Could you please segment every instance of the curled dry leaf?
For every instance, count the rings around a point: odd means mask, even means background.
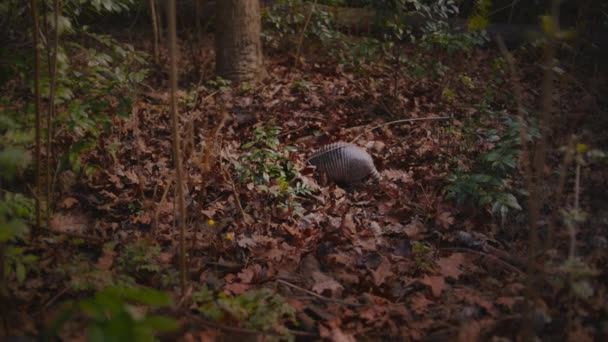
[[[347,230],[348,233],[352,235],[356,234],[356,230],[355,223],[353,219],[353,215],[349,213],[346,213],[342,219],[341,224],[340,226],[341,230]]]

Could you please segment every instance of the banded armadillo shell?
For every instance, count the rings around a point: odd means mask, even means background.
[[[358,182],[369,176],[378,182],[380,179],[380,175],[374,165],[373,159],[365,150],[354,144],[343,142],[338,142],[326,145],[316,150],[308,160],[311,164],[316,166],[320,170],[326,173],[329,180],[342,184],[349,184]]]

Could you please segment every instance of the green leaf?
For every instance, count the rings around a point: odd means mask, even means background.
[[[30,160],[24,149],[12,147],[10,147],[0,151],[0,177],[8,181],[12,181],[18,169],[23,169],[29,164]]]
[[[242,149],[248,149],[254,146],[256,142],[255,141],[251,141],[251,142],[246,143],[242,145],[241,146]]]
[[[176,331],[179,327],[177,321],[171,318],[165,316],[157,315],[150,315],[142,320],[139,325],[141,325],[155,331],[162,332],[169,332]]]
[[[81,301],[78,304],[79,309],[86,315],[95,320],[99,321],[103,321],[105,318],[105,314],[103,310],[93,298],[89,298]]]
[[[159,307],[168,306],[172,305],[172,301],[170,297],[163,292],[154,289],[144,288],[114,288],[110,291],[114,291],[121,297],[132,301],[137,303],[155,307]]]
[[[21,220],[17,219],[14,219],[8,222],[0,222],[0,242],[4,242],[13,240],[18,238],[21,239],[25,237],[29,230],[28,226]]]
[[[87,341],[90,342],[106,342],[104,337],[104,333],[102,329],[99,325],[93,324],[91,324],[88,329],[87,334]]]
[[[577,281],[572,284],[572,289],[574,293],[578,298],[587,299],[593,296],[594,292],[594,291],[591,285],[588,281],[584,280],[582,281]]]
[[[522,210],[522,208],[518,202],[516,197],[512,194],[508,193],[509,194],[505,194],[505,200],[506,198],[505,204],[511,208],[518,210]]]
[[[555,34],[555,29],[553,25],[553,20],[551,16],[545,15],[540,17],[541,25],[541,29],[542,29],[544,33],[551,35]]]
[[[20,262],[17,262],[15,266],[15,271],[17,280],[19,284],[21,284],[25,281],[26,277],[26,270],[24,264]]]

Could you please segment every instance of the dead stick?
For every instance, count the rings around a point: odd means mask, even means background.
[[[291,283],[283,279],[277,279],[277,282],[287,286],[301,291],[313,296],[317,298],[325,301],[334,302],[350,306],[358,307],[362,305],[358,303],[351,303],[343,300],[326,297],[304,288],[297,285]]]
[[[51,207],[52,197],[51,171],[52,151],[52,143],[53,139],[52,134],[52,120],[55,115],[55,93],[57,77],[56,74],[58,58],[58,49],[59,31],[58,27],[59,5],[59,0],[53,0],[54,36],[53,56],[50,62],[50,77],[49,100],[47,112],[46,160],[46,170],[45,174],[46,190],[46,222],[47,228],[50,224]],[[50,55],[50,49],[48,46],[47,48]]]
[[[81,239],[86,240],[90,242],[98,244],[102,244],[105,243],[105,240],[101,238],[73,232],[62,231],[58,231],[44,227],[42,229],[48,232],[58,235],[64,235],[68,237]]]
[[[357,140],[362,136],[376,129],[386,126],[399,123],[412,122],[419,121],[440,120],[445,120],[450,119],[453,117],[444,116],[442,117],[431,117],[419,118],[403,119],[389,122],[378,125],[371,128],[365,131],[354,138],[350,143],[354,143]]]
[[[447,251],[468,252],[466,253],[476,254],[483,257],[488,257],[497,261],[504,266],[515,273],[522,275],[524,272],[515,266],[499,257],[485,252],[467,248],[459,247],[448,247],[446,248],[441,248],[441,250]]]
[[[229,326],[210,321],[196,316],[191,316],[194,320],[210,327],[225,331],[242,333],[256,335],[262,335],[285,336],[281,334],[276,332],[267,332],[251,329]],[[318,337],[317,334],[301,331],[286,329],[286,332],[292,335],[311,337]]]
[[[38,47],[39,39],[39,30],[38,13],[37,0],[31,0],[31,12],[33,24],[32,33],[33,37],[34,67],[34,86],[35,108],[36,117],[35,130],[35,197],[35,225],[36,229],[32,237],[34,241],[41,227],[41,209],[40,205],[41,193],[41,116],[40,109],[41,105],[40,86],[40,77],[39,64],[40,59]]]
[[[314,0],[314,1],[311,6],[307,17],[301,32],[300,33],[298,45],[296,50],[296,54],[294,58],[294,65],[297,69],[298,66],[300,55],[305,33],[309,24],[317,2],[317,0]]]
[[[173,155],[176,175],[177,199],[179,211],[179,246],[180,284],[182,295],[185,295],[186,289],[186,256],[185,235],[186,213],[186,207],[184,195],[183,182],[184,175],[180,150],[180,140],[179,129],[177,87],[178,89],[177,56],[176,12],[176,4],[175,0],[169,0],[168,22],[169,32],[170,78],[170,101]]]
[[[243,208],[239,198],[239,195],[234,182],[229,172],[222,165],[221,168],[225,176],[229,182],[231,186],[233,193],[235,197],[235,201],[236,203],[242,218],[245,219],[246,215]]]

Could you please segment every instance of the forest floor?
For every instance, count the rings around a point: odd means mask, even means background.
[[[13,304],[21,309],[8,322],[14,332],[37,333],[56,317],[64,300],[85,297],[91,290],[114,284],[134,283],[171,292],[177,304],[169,313],[181,322],[180,340],[195,341],[221,337],[230,340],[277,336],[285,325],[297,339],[325,338],[337,341],[374,340],[475,340],[496,337],[515,338],[522,330],[529,249],[525,196],[516,195],[523,210],[512,208],[503,216],[477,203],[458,205],[446,198],[448,176],[458,167],[472,171],[480,155],[498,146],[489,133],[508,134],[505,122],[515,117],[509,70],[497,72],[493,67],[500,53],[491,49],[477,49],[465,54],[437,57],[452,70],[441,78],[399,76],[388,66],[371,66],[361,71],[343,69],[330,57],[311,58],[295,69],[292,58],[280,52],[267,55],[265,65],[269,75],[262,83],[222,89],[214,81],[212,45],[185,44],[181,54],[179,106],[187,208],[188,288],[184,298],[179,287],[178,230],[174,223],[174,180],[167,80],[163,67],[154,71],[128,119],[113,118],[111,134],[101,134],[98,146],[84,155],[83,162],[100,167],[94,175],[86,176],[63,170],[57,177],[57,201],[50,228],[58,233],[41,238],[28,249],[40,257],[41,266],[18,291]],[[590,217],[577,226],[576,251],[591,273],[572,276],[564,267],[570,241],[566,230],[559,225],[535,286],[534,330],[544,339],[592,340],[608,336],[607,247],[606,175],[592,163],[584,165],[579,204]],[[280,321],[263,334],[254,325],[230,316],[215,321],[199,312],[203,306],[192,304],[204,293],[223,293],[230,298],[258,288],[267,288],[282,296],[294,311],[297,323]],[[383,177],[381,184],[365,183],[346,190],[320,180],[306,162],[310,152],[326,143],[351,140],[363,133],[355,142],[368,149]],[[606,149],[606,120],[584,106],[585,90],[562,81],[556,89],[556,116],[560,118],[551,147],[565,146],[573,123],[578,121],[585,145]],[[274,139],[267,127],[279,126],[277,150],[263,147],[287,171],[297,170],[298,174],[288,185],[271,179],[265,187],[243,178],[243,170],[257,161],[245,158],[244,143]],[[530,108],[538,108],[542,70],[532,62],[538,54],[518,54],[517,77],[524,93],[522,101]],[[555,187],[562,155],[551,152],[547,169],[548,189]],[[84,335],[81,320],[65,326],[60,333],[65,340],[80,340]],[[394,124],[366,133],[369,128],[392,120],[446,116],[450,118]],[[505,179],[514,188],[524,188],[520,168]],[[567,178],[564,203],[573,203],[573,172]],[[313,189],[311,194],[286,195],[299,182]],[[588,297],[573,295],[573,286],[584,286]],[[257,164],[252,173],[273,170],[272,165]],[[205,162],[205,146],[210,147],[209,162]],[[600,93],[606,79],[598,79]],[[267,304],[270,311],[282,311]]]

